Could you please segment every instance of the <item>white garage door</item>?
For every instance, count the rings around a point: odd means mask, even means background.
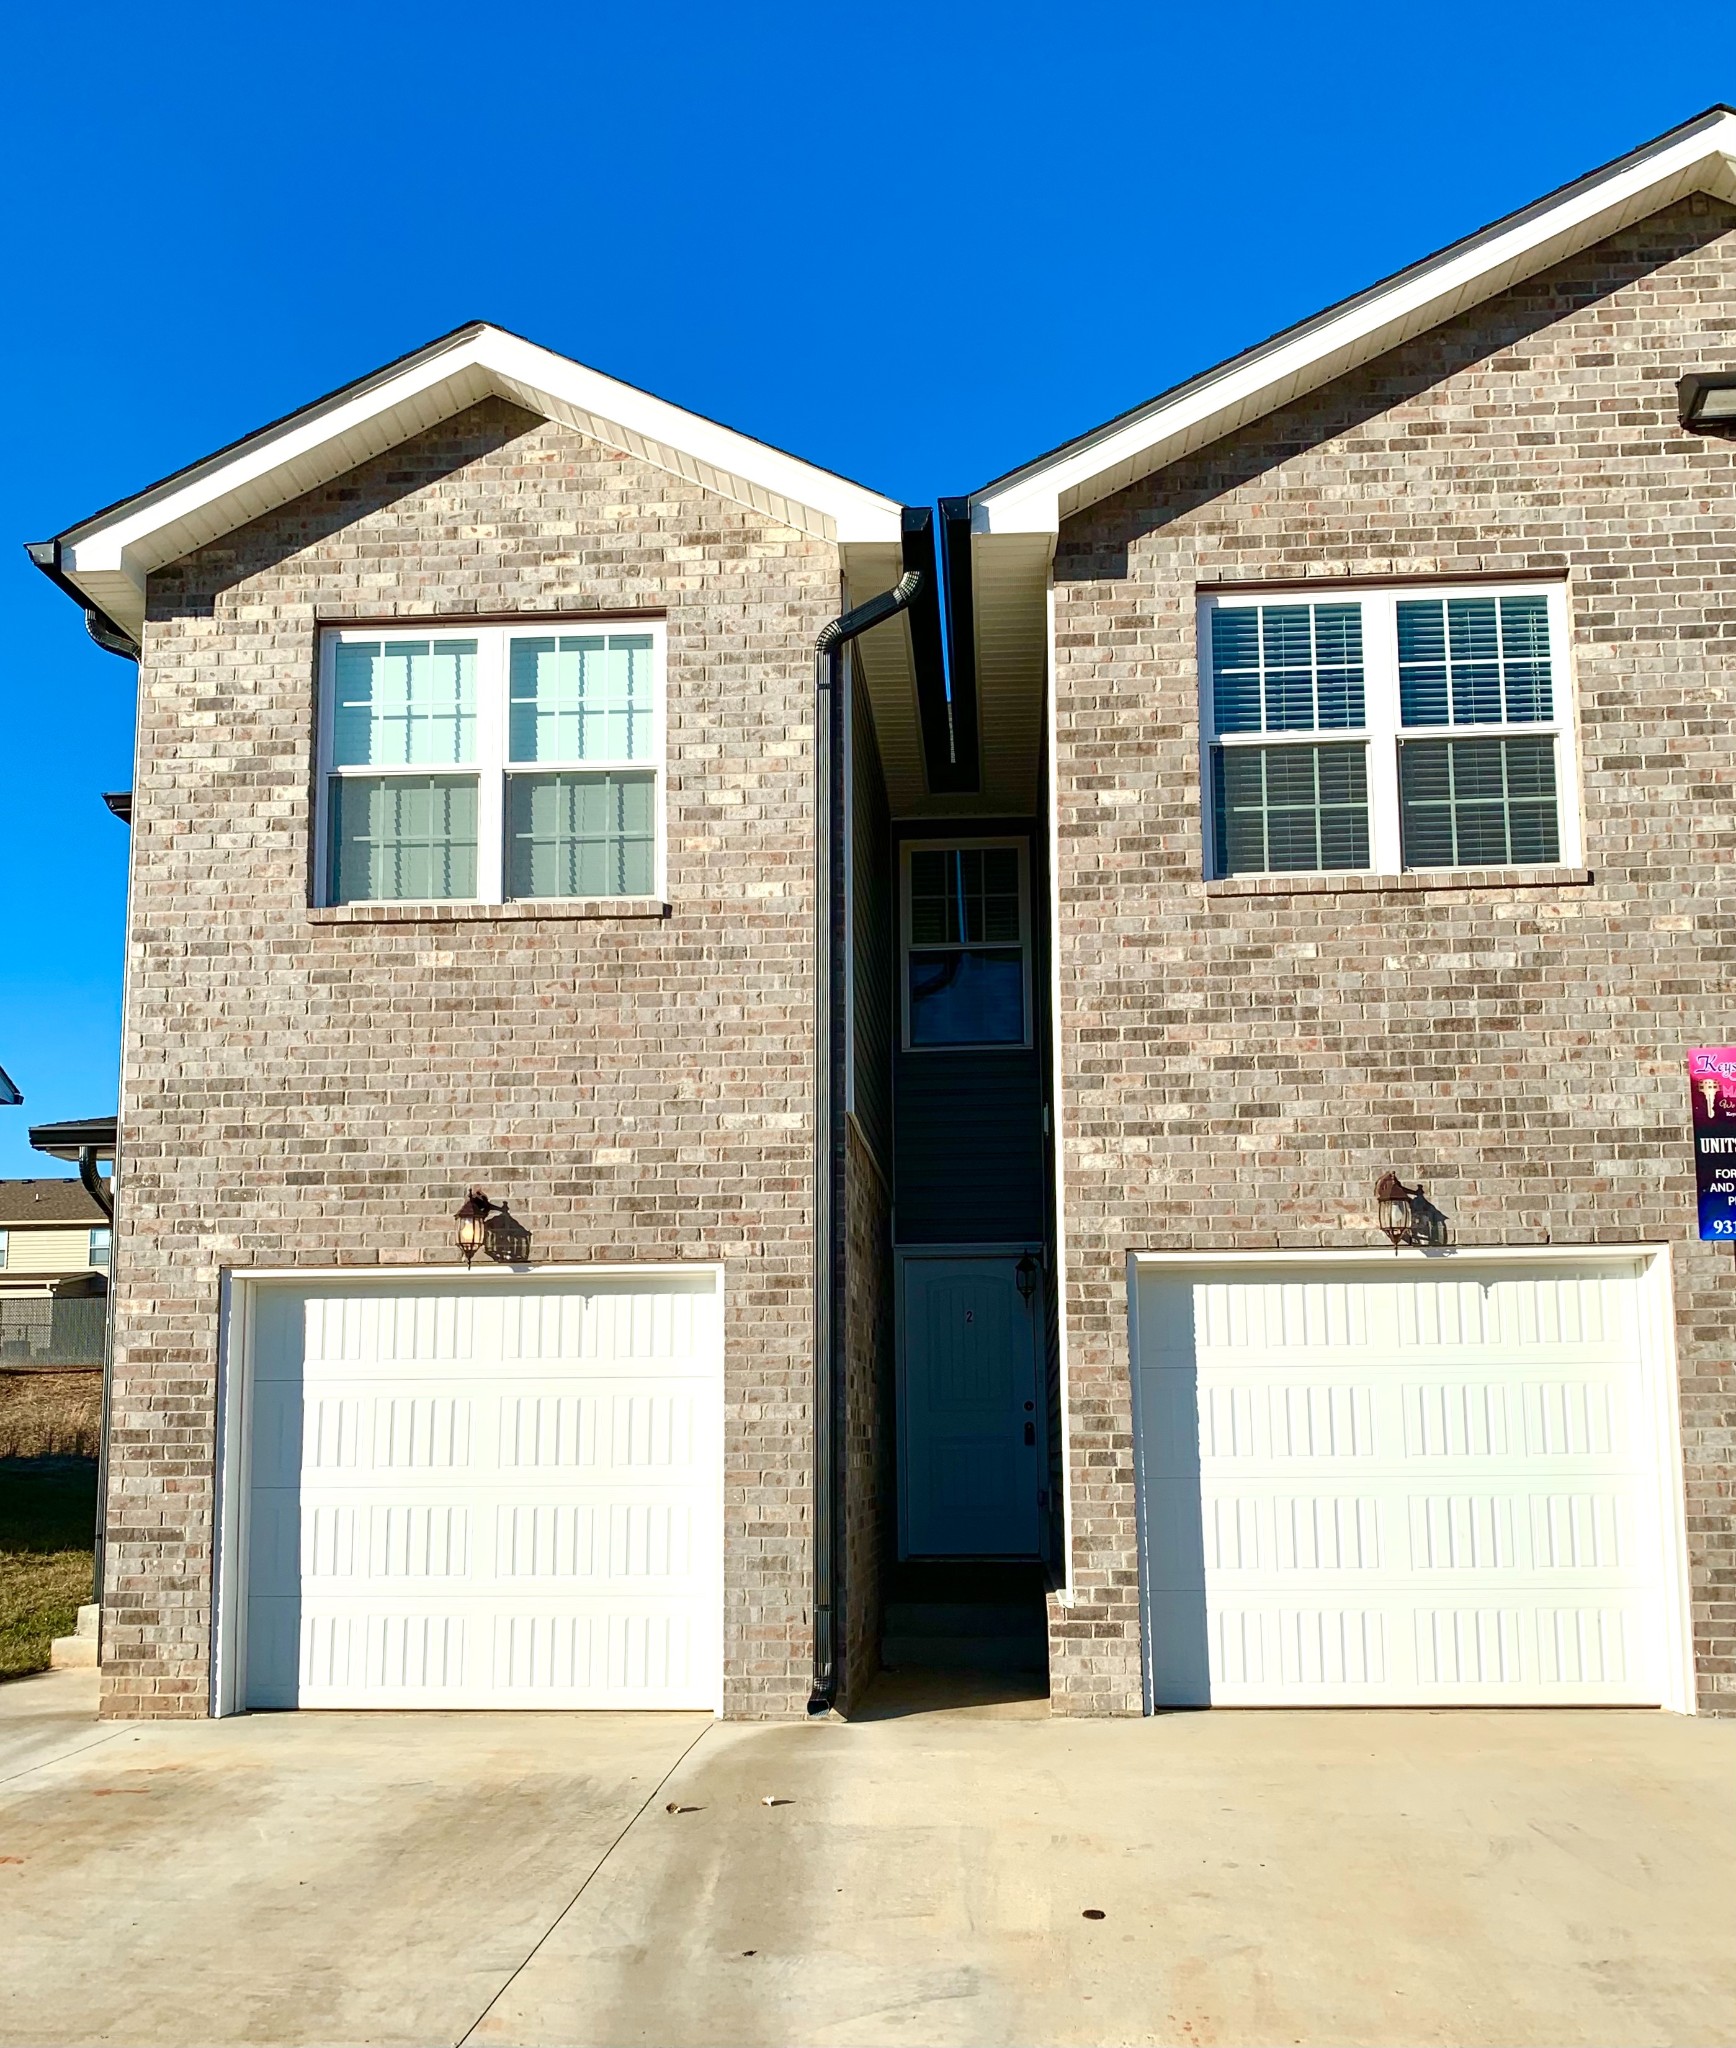
[[[1679,1598],[1672,1560],[1679,1515],[1647,1281],[1638,1262],[1476,1262],[1464,1254],[1450,1261],[1349,1267],[1136,1265],[1133,1313],[1147,1682],[1153,1704],[1505,1703],[1675,1703]]]
[[[415,1283],[258,1284],[252,1290],[244,1439],[252,1439],[245,1542],[245,1610],[234,1651],[245,1673],[244,1703],[257,1707],[716,1707],[721,1685],[721,1336],[716,1280],[705,1273],[528,1282],[510,1276]]]

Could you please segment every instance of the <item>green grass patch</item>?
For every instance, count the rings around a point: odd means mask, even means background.
[[[96,1508],[96,1462],[72,1455],[0,1459],[0,1680],[47,1668],[52,1638],[73,1631],[78,1606],[90,1600]]]

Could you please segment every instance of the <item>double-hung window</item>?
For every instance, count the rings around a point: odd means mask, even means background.
[[[325,902],[545,900],[653,896],[662,890],[663,627],[656,622],[586,627],[550,622],[520,627],[331,630],[325,637],[322,667],[321,871]]]
[[[1029,924],[1026,845],[1021,840],[907,843],[904,849],[904,1043],[909,1049],[1019,1047],[1030,1044]]]
[[[1221,877],[1284,873],[1517,868],[1571,864],[1578,859],[1578,822],[1567,667],[1564,590],[1550,586],[1361,590],[1310,597],[1226,594],[1203,603],[1201,625],[1208,873]]]
[[[87,1252],[88,1263],[92,1268],[107,1271],[111,1263],[112,1233],[110,1226],[91,1227],[89,1232]]]

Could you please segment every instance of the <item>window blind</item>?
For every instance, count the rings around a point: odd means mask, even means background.
[[[473,777],[336,777],[332,784],[332,900],[338,902],[467,898],[476,894],[479,795]]]
[[[1401,826],[1405,865],[1416,868],[1555,864],[1561,858],[1553,739],[1545,735],[1468,740],[1407,740],[1400,749]]]
[[[1361,609],[1356,603],[1266,605],[1220,609],[1214,616],[1212,635],[1213,700],[1218,733],[1360,729],[1364,722],[1365,706]]]
[[[1342,744],[1323,746],[1217,748],[1213,757],[1216,838],[1220,872],[1227,876],[1248,873],[1364,869],[1370,860],[1366,749]]]
[[[1408,727],[1545,722],[1554,716],[1547,599],[1541,595],[1401,600],[1397,606],[1397,634],[1402,722]]]

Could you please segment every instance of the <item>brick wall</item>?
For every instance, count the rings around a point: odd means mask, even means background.
[[[129,1001],[123,1058],[124,1188],[120,1217],[104,1686],[109,1714],[202,1714],[207,1702],[219,1272],[226,1267],[447,1264],[453,1209],[473,1182],[509,1198],[541,1261],[715,1259],[726,1265],[726,1708],[737,1715],[798,1713],[808,1690],[812,987],[811,645],[840,598],[836,549],[499,402],[489,402],[152,578],[140,685]],[[656,607],[669,617],[669,916],[665,921],[458,914],[323,922],[307,909],[317,620]]]
[[[842,1701],[846,1709],[857,1702],[879,1668],[883,1562],[887,1552],[895,1481],[891,1436],[893,1413],[893,1286],[891,1270],[891,1206],[887,1188],[852,1120],[847,1131],[847,1339],[845,1416],[846,1486],[844,1505],[846,1554]]]
[[[1055,565],[1064,1153],[1076,1606],[1053,1608],[1053,1685],[1062,1712],[1136,1712],[1140,1700],[1124,1258],[1128,1249],[1370,1245],[1372,1184],[1386,1167],[1423,1176],[1465,1245],[1670,1240],[1675,1252],[1694,1623],[1704,1705],[1736,1710],[1736,1281],[1727,1250],[1695,1243],[1684,1048],[1736,1037],[1736,814],[1731,807],[1736,703],[1736,443],[1681,434],[1673,388],[1680,373],[1736,357],[1736,214],[1693,199],[1065,524]],[[1590,880],[1523,888],[1384,889],[1340,895],[1272,894],[1201,882],[1195,588],[1218,580],[1568,572]],[[1577,1107],[1565,1132],[1556,1098],[1566,1072]]]

